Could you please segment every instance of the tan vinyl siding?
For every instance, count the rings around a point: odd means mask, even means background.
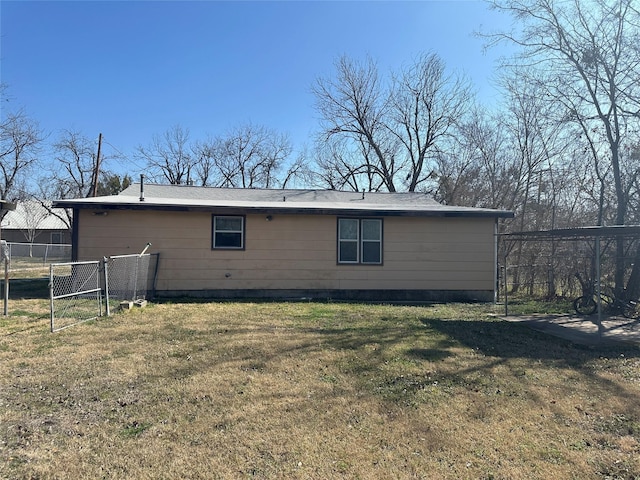
[[[266,221],[265,215],[246,215],[245,250],[212,249],[212,213],[112,210],[106,215],[94,215],[87,209],[79,213],[78,254],[79,260],[96,259],[106,256],[141,252],[147,242],[153,243],[150,251],[161,253],[157,284],[158,290],[281,289],[330,289],[451,290],[493,290],[495,261],[494,256],[494,219],[402,217],[387,217],[383,219],[383,265],[346,265],[337,263],[337,217],[314,215],[273,215],[272,221]]]

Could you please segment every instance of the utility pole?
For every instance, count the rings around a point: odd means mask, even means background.
[[[102,133],[99,134],[96,161],[95,167],[92,176],[92,189],[91,196],[96,197],[97,195],[100,166],[101,145],[102,141]]]

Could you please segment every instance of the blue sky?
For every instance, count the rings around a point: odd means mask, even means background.
[[[154,134],[160,134],[176,124],[189,129],[193,140],[224,133],[229,128],[249,121],[289,134],[297,151],[311,142],[311,135],[318,125],[311,88],[318,77],[332,77],[334,61],[343,54],[358,60],[368,55],[377,61],[382,74],[409,64],[422,51],[438,52],[451,70],[467,74],[484,100],[490,102],[496,97],[490,83],[498,52],[483,53],[482,42],[472,32],[503,27],[509,20],[490,10],[481,0],[431,0],[407,2],[362,1],[197,2],[107,1],[4,1],[0,2],[1,28],[1,81],[8,86],[9,102],[4,102],[3,112],[22,107],[54,140],[63,129],[77,130],[96,140],[100,132],[104,134],[106,154],[112,147],[130,157],[136,146],[149,144]]]

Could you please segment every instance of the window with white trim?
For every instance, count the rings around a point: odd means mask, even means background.
[[[343,264],[382,264],[382,219],[338,218],[338,263]]]
[[[245,216],[213,216],[213,230],[212,249],[244,249],[244,240],[245,220]]]

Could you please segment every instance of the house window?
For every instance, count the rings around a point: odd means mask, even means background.
[[[382,219],[370,219],[340,218],[338,221],[338,263],[347,264],[382,264]]]
[[[215,249],[244,249],[244,234],[245,218],[242,216],[213,216],[213,243],[212,247]]]
[[[63,242],[63,233],[59,232],[51,232],[51,244],[62,244]]]

